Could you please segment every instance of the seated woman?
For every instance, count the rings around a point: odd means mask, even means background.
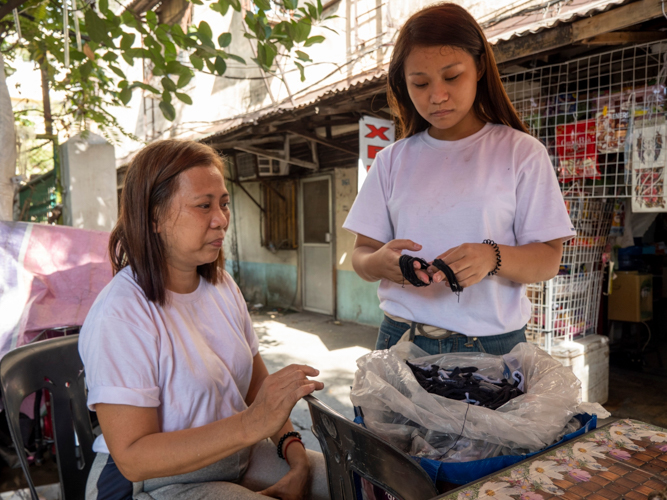
[[[324,387],[322,383],[307,379],[320,373],[307,365],[291,365],[270,376],[258,350],[258,341],[241,292],[225,270],[222,246],[230,215],[221,159],[212,148],[195,142],[168,140],[153,143],[138,153],[129,166],[122,195],[119,220],[110,237],[109,251],[115,276],[97,298],[82,327],[78,348],[85,366],[89,407],[97,412],[102,432],[93,445],[97,454],[88,481],[86,499],[164,499],[263,498],[267,496],[284,499],[328,498],[322,454],[306,451],[288,419],[298,399]]]

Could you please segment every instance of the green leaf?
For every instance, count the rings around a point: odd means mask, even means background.
[[[286,9],[291,10],[296,10],[298,7],[298,0],[284,0],[283,2]]]
[[[246,64],[246,60],[239,56],[234,54],[229,53],[227,54],[229,58],[234,60],[242,64]]]
[[[153,67],[152,72],[154,76],[161,76],[165,74],[164,70],[161,66],[157,66],[157,65]]]
[[[122,36],[122,38],[120,44],[121,49],[125,51],[126,50],[131,49],[133,44],[136,37],[136,35],[132,33],[127,33]]]
[[[203,70],[203,66],[204,64],[202,58],[199,57],[193,54],[194,55],[190,55],[190,60],[194,68],[195,67],[199,71]]]
[[[301,78],[300,78],[302,82],[304,82],[306,78],[305,77],[305,70],[303,65],[297,62],[295,62],[295,64],[298,68],[300,72]]]
[[[308,47],[313,45],[316,44],[321,43],[325,41],[325,37],[323,36],[317,35],[307,39],[304,44],[304,47]]]
[[[158,21],[157,14],[153,11],[149,11],[147,12],[146,13],[146,20],[149,25],[154,30],[157,25]]]
[[[84,13],[86,28],[91,39],[94,41],[112,48],[114,47],[113,42],[109,36],[107,26],[104,20],[99,17],[92,9],[86,9]]]
[[[118,55],[108,50],[102,58],[104,60],[108,62],[113,62],[117,60],[118,59]]]
[[[166,66],[166,72],[169,74],[178,74],[189,73],[189,69],[177,61],[169,61]]]
[[[176,117],[176,113],[175,109],[172,104],[169,103],[164,101],[161,101],[159,105],[164,117],[169,121],[173,121]]]
[[[168,77],[162,77],[161,81],[163,88],[169,91],[176,91],[176,84]]]
[[[254,3],[260,10],[265,11],[271,10],[271,5],[269,0],[254,0]]]
[[[131,87],[137,87],[155,94],[159,94],[160,92],[155,88],[150,85],[142,83],[143,82],[134,82]]]
[[[109,65],[109,67],[115,74],[121,78],[126,78],[126,77],[122,70],[112,65]]]
[[[99,8],[101,13],[105,14],[109,9],[109,4],[108,0],[99,0]]]
[[[218,38],[218,43],[221,48],[225,48],[229,46],[232,40],[232,34],[230,33],[222,33]]]
[[[164,90],[162,94],[162,100],[165,102],[171,103],[171,95],[168,91]]]
[[[201,35],[202,34],[209,39],[212,39],[212,31],[208,23],[204,21],[200,21],[198,28]]]
[[[204,2],[200,0],[188,0],[192,3],[196,5],[204,5]]]
[[[230,1],[228,0],[219,0],[218,2],[211,5],[210,8],[215,11],[219,12],[220,14],[224,16],[228,11],[231,5]]]
[[[215,59],[215,64],[214,62],[216,73],[217,73],[222,76],[225,73],[226,69],[226,64],[223,58],[219,56],[218,55]]]
[[[261,47],[263,50],[263,54],[261,58],[266,67],[266,68],[270,68],[273,64],[275,57],[277,54],[277,49],[274,44],[270,43],[263,43],[260,45],[258,45],[258,57],[259,55],[259,48]]]
[[[121,91],[119,95],[121,102],[125,105],[129,104],[131,100],[132,96],[132,91],[130,87],[126,87],[121,90]]]
[[[170,41],[167,41],[163,43],[165,57],[170,61],[174,61],[177,57],[177,50],[175,45]]]
[[[207,60],[206,58],[205,63],[208,69],[211,73],[215,74],[215,66],[208,58]]]
[[[312,62],[312,61],[307,53],[304,52],[299,50],[296,50],[295,52],[297,56],[298,59],[307,62]]]
[[[129,10],[125,10],[121,15],[121,19],[123,23],[133,28],[136,24],[136,19],[133,14]]]
[[[182,88],[186,86],[192,79],[194,75],[190,72],[186,73],[184,73],[180,75],[177,83],[177,88],[181,89]]]
[[[190,96],[186,94],[182,93],[177,93],[175,94],[178,99],[187,104],[191,105],[194,103],[193,102]]]
[[[123,80],[118,83],[118,87],[122,89],[127,87],[128,86],[128,82],[127,80]]]
[[[174,24],[171,28],[171,32],[173,36],[178,37],[182,37],[186,34],[183,31],[183,30],[179,24]]]
[[[90,74],[93,68],[93,63],[90,61],[85,62],[87,63],[82,64],[79,68],[79,70],[83,79],[86,79]]]

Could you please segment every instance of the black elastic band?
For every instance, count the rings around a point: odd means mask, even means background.
[[[414,262],[418,262],[422,270],[428,268],[428,263],[424,260],[418,257],[414,257],[407,255],[402,255],[399,259],[399,265],[404,278],[415,287],[424,287],[431,284],[433,279],[429,278],[429,283],[425,283],[418,277],[414,266]],[[445,262],[440,259],[435,259],[432,264],[438,269],[444,273],[452,291],[458,295],[463,291],[463,287],[459,283],[454,272]]]
[[[431,283],[424,283],[417,275],[414,266],[415,261],[420,264],[420,269],[425,269],[428,267],[428,263],[422,259],[417,257],[413,257],[409,255],[402,255],[399,259],[399,265],[404,278],[415,287],[422,287],[427,286]]]
[[[461,293],[463,291],[463,287],[459,283],[456,276],[452,270],[445,262],[440,259],[435,259],[433,262],[433,266],[434,266],[444,273],[452,291],[457,294]]]

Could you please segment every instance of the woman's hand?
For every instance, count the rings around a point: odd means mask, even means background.
[[[404,250],[417,251],[421,250],[422,246],[410,240],[404,239],[392,240],[385,244],[362,235],[357,235],[353,257],[353,266],[358,274],[364,279],[371,282],[386,279],[398,284],[410,284],[404,278],[399,265],[399,260]],[[414,263],[417,276],[425,283],[430,283],[429,276],[425,270],[421,270],[419,263]]]
[[[300,500],[304,498],[309,488],[310,479],[310,466],[308,457],[303,446],[297,442],[288,448],[287,460],[290,465],[290,469],[288,473],[275,484],[259,493],[266,496],[276,498],[283,500]]]
[[[324,388],[324,384],[307,378],[309,376],[317,376],[319,371],[309,366],[292,364],[263,379],[261,386],[248,409],[243,414],[244,427],[249,434],[256,437],[255,442],[275,434],[284,426],[295,404],[303,397],[313,392]]]
[[[443,260],[453,271],[460,285],[465,288],[480,282],[490,272],[494,270],[496,266],[496,255],[494,249],[491,245],[485,244],[466,243],[456,247],[452,248],[436,258]],[[428,272],[432,274],[434,283],[443,282],[448,286],[444,273],[432,265],[428,268]]]

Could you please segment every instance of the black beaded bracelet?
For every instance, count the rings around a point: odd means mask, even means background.
[[[483,241],[483,244],[487,244],[493,247],[496,254],[496,265],[494,269],[490,272],[489,271],[488,276],[491,276],[496,275],[501,266],[502,260],[501,262],[501,257],[499,247],[493,240],[487,239]]]
[[[290,437],[295,437],[299,439],[300,441],[302,437],[300,433],[295,431],[291,431],[286,433],[281,437],[277,446],[277,453],[280,459],[285,459],[282,450],[283,445],[286,439]]]

